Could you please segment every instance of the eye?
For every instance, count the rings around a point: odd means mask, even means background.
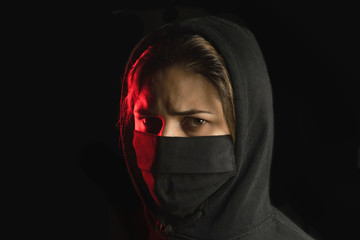
[[[157,117],[143,117],[140,119],[142,123],[145,128],[146,133],[157,134],[161,131],[163,124],[163,122],[161,118]]]
[[[192,129],[197,128],[207,123],[207,121],[203,119],[190,117],[188,117],[184,119],[182,123],[183,128],[189,130],[194,130]]]

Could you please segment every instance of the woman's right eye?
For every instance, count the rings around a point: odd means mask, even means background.
[[[163,123],[162,119],[158,117],[143,117],[140,119],[145,128],[146,133],[157,134],[161,131]]]

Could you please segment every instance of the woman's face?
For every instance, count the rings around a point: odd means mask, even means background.
[[[230,134],[223,111],[222,104],[218,93],[214,85],[208,81],[201,75],[187,72],[179,66],[174,66],[158,72],[155,76],[154,80],[145,84],[135,102],[134,108],[135,126],[135,130],[142,132],[154,134],[161,136],[181,137],[200,136],[223,135]]]

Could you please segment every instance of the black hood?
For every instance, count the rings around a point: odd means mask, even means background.
[[[272,96],[271,86],[265,62],[260,49],[254,36],[248,29],[226,20],[215,17],[205,17],[187,20],[164,27],[172,31],[200,35],[212,44],[218,52],[224,59],[231,80],[234,93],[236,120],[236,136],[234,144],[236,170],[235,175],[217,192],[208,198],[206,210],[199,217],[195,218],[168,220],[174,226],[169,234],[170,238],[180,239],[310,239],[303,232],[271,205],[269,194],[269,182],[270,166],[272,155],[274,131]],[[141,176],[133,159],[135,155],[132,145],[133,126],[122,124],[121,138],[128,167],[136,188],[147,210],[152,209],[151,203],[147,203],[146,189],[135,181]],[[134,50],[128,64],[124,79],[129,69],[140,56],[157,38],[155,32],[142,40]],[[122,99],[127,93],[126,80],[123,84]]]

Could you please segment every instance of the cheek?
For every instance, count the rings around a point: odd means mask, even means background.
[[[225,118],[218,117],[220,118],[209,124],[208,125],[206,129],[207,130],[209,134],[207,135],[225,135],[230,134],[229,128],[225,119]]]
[[[141,121],[142,120],[137,119],[139,118],[134,117],[135,129],[137,131],[141,131],[142,133],[145,129],[144,126]]]
[[[216,128],[218,132],[221,132],[223,134],[230,134],[229,127],[226,120],[225,116],[221,117],[221,118],[217,124],[217,128]]]
[[[140,131],[141,131],[145,130],[142,121],[137,117],[136,113],[135,113],[137,109],[148,109],[149,102],[148,99],[149,97],[147,96],[148,92],[149,91],[146,91],[142,90],[137,97],[135,102],[133,111],[134,117],[135,130]]]
[[[227,125],[221,124],[208,124],[208,127],[207,125],[205,129],[204,127],[204,131],[207,133],[202,135],[224,135],[229,134],[229,132],[227,128]]]

